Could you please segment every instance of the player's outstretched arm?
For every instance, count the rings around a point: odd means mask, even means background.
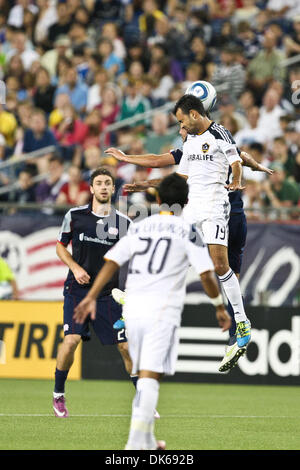
[[[77,323],[83,323],[87,316],[90,315],[93,321],[96,317],[96,300],[99,294],[107,283],[112,278],[115,273],[119,268],[118,264],[111,260],[106,260],[104,265],[98,274],[91,288],[86,296],[78,305],[75,309],[73,317]]]
[[[162,180],[161,178],[159,179],[155,179],[144,181],[143,181],[136,183],[130,183],[123,185],[123,189],[128,192],[141,192],[145,191],[150,188],[157,188]]]
[[[241,190],[245,189],[245,186],[242,186],[241,180],[242,178],[242,166],[240,162],[241,161],[234,161],[231,165],[233,178],[231,183],[227,185],[225,185],[225,188],[232,191]]]
[[[201,281],[204,289],[206,293],[210,298],[212,302],[216,309],[216,317],[219,325],[222,329],[222,331],[226,331],[230,328],[231,324],[231,318],[225,309],[222,296],[219,289],[217,281],[215,276],[214,271],[206,271],[200,275]]]
[[[123,154],[125,153],[120,150],[112,147],[105,150],[105,154],[111,155],[120,161],[122,161],[145,167],[152,168],[157,168],[164,167],[170,165],[175,165],[175,160],[171,153],[166,153],[158,155],[154,154],[136,155],[129,155]]]
[[[243,161],[243,165],[249,167],[254,171],[259,171],[264,172],[270,175],[274,173],[274,170],[272,170],[262,165],[254,159],[251,155],[246,152],[242,151],[240,157],[241,157]]]
[[[74,275],[74,276],[76,280],[79,284],[85,284],[89,283],[90,279],[90,275],[79,265],[75,262],[70,253],[67,249],[62,243],[58,242],[56,246],[56,251],[57,255],[63,263],[67,265]]]

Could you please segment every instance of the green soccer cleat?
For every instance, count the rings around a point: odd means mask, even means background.
[[[249,320],[245,320],[247,321],[242,321],[238,323],[237,324],[236,334],[237,342],[238,347],[241,348],[247,346],[250,341],[251,337],[251,325]]]
[[[125,292],[119,289],[115,288],[113,288],[111,293],[114,300],[118,303],[122,305],[124,305],[125,304],[126,294]]]
[[[240,357],[244,355],[246,351],[246,347],[240,348],[239,347],[236,341],[233,345],[230,345],[226,347],[226,352],[224,357],[221,363],[219,368],[219,372],[229,372],[237,363]]]

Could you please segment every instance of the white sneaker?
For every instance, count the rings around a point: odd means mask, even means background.
[[[123,291],[119,289],[115,288],[111,290],[111,292],[113,299],[118,303],[122,305],[126,304],[125,303],[126,296],[126,292]]]
[[[226,350],[225,355],[220,365],[219,370],[221,372],[226,372],[230,370],[235,366],[239,359],[239,358],[245,354],[247,348],[246,347],[242,347],[240,348],[237,343],[236,341],[233,345],[229,346],[226,347]]]

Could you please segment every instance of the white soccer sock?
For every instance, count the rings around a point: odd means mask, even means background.
[[[223,275],[218,277],[220,281],[228,300],[231,304],[233,309],[236,323],[247,320],[247,317],[244,308],[240,287],[239,282],[234,272],[230,268],[229,271]]]
[[[159,388],[159,382],[152,378],[140,378],[137,383],[137,391],[133,401],[132,410],[132,415],[129,436],[127,444],[125,448],[127,450],[152,450],[156,449],[156,441],[154,435],[154,411],[158,402]]]

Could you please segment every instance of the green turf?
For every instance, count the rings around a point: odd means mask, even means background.
[[[290,387],[193,384],[181,384],[162,383],[158,408],[162,418],[156,421],[155,433],[157,438],[166,440],[168,450],[300,450],[300,438],[299,387]],[[53,382],[45,380],[20,380],[0,379],[0,449],[14,450],[19,449],[87,449],[118,450],[123,449],[127,438],[130,420],[131,403],[134,393],[132,383],[124,381],[68,381],[67,386],[67,402],[71,418],[65,419],[55,418],[52,412],[52,394]]]

